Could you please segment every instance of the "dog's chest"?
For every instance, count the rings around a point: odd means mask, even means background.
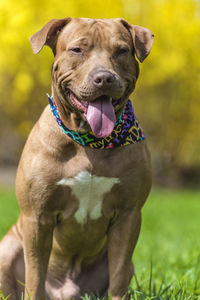
[[[78,223],[83,224],[87,221],[88,218],[95,220],[101,217],[102,213],[102,204],[103,198],[106,193],[110,191],[115,184],[119,183],[119,179],[114,177],[100,177],[92,174],[87,171],[83,171],[79,173],[79,174],[72,178],[64,178],[59,181],[56,185],[61,185],[70,186],[72,195],[76,197],[79,202],[79,207],[74,216]]]

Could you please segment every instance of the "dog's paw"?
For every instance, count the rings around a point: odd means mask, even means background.
[[[71,280],[69,279],[68,278],[62,286],[58,288],[54,286],[50,285],[50,283],[48,282],[46,282],[46,291],[48,295],[49,299],[58,300],[64,300],[69,299],[75,297],[79,295],[79,287]]]
[[[63,300],[65,299],[68,299],[79,295],[80,290],[78,286],[72,281],[69,279],[68,278],[64,285],[60,290],[60,297],[62,298],[58,298]]]

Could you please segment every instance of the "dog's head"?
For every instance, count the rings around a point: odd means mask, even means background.
[[[139,73],[139,67],[135,55],[141,63],[150,53],[153,42],[153,35],[150,30],[139,26],[131,25],[123,19],[83,19],[65,18],[50,21],[41,30],[30,37],[31,46],[35,54],[39,52],[45,44],[51,47],[55,56],[52,68],[52,83],[53,93],[58,107],[61,111],[64,119],[67,114],[71,111],[79,115],[79,119],[87,120],[96,137],[105,137],[111,134],[114,127],[116,120],[122,112],[128,98],[134,89]]]

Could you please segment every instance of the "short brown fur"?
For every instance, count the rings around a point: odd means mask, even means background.
[[[12,300],[21,299],[22,287],[17,280],[24,282],[32,300],[59,299],[80,298],[81,295],[94,293],[103,296],[108,293],[116,300],[121,299],[127,293],[130,280],[133,275],[132,254],[138,239],[141,222],[141,209],[149,193],[151,185],[151,172],[150,157],[145,140],[128,146],[105,150],[99,150],[83,147],[75,143],[63,133],[57,125],[48,105],[31,132],[22,154],[18,169],[16,183],[16,192],[21,211],[17,224],[13,226],[0,243],[0,288],[6,297],[9,293]],[[38,53],[45,44],[51,47],[55,55],[52,71],[52,91],[63,120],[66,126],[77,131],[86,131],[90,129],[82,113],[73,107],[68,101],[67,91],[71,90],[77,97],[89,102],[105,93],[115,99],[122,97],[123,101],[120,108],[116,113],[116,118],[120,115],[130,94],[134,90],[139,71],[135,53],[141,62],[150,52],[153,40],[152,33],[147,29],[129,24],[123,19],[105,20],[79,19],[66,18],[59,20],[52,20],[37,33],[30,38],[34,53]],[[118,178],[120,183],[114,185],[112,189],[104,195],[102,206],[102,214],[100,218],[95,220],[88,219],[86,223],[80,225],[73,216],[79,207],[79,200],[72,194],[70,186],[63,186],[56,184],[63,178],[73,178],[82,171],[89,171],[92,175],[110,178]],[[112,87],[103,91],[94,87],[91,78],[99,69],[111,72],[115,78]],[[79,47],[83,49],[81,54],[73,54],[73,47]],[[124,47],[129,50],[126,54],[119,55],[119,51]],[[82,120],[85,126],[79,127]]]

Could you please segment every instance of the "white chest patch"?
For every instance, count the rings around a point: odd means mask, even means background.
[[[105,193],[110,191],[113,185],[120,182],[118,178],[99,177],[91,174],[87,171],[83,171],[73,178],[64,178],[59,181],[56,185],[63,185],[70,186],[72,190],[72,194],[79,200],[79,209],[75,212],[75,217],[78,223],[83,224],[86,222],[88,217],[94,220],[100,218],[102,214],[101,210],[103,197]]]

